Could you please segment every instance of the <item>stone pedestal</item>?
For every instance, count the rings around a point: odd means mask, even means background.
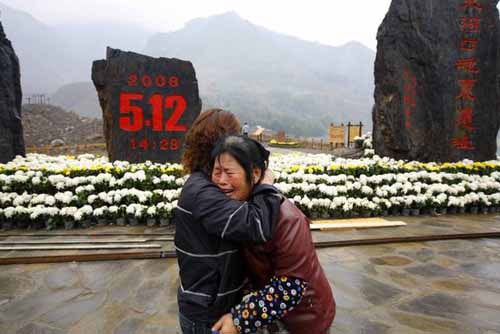
[[[180,162],[185,134],[201,111],[201,101],[199,97],[197,80],[193,66],[190,62],[176,59],[150,57],[131,52],[108,48],[106,60],[94,61],[92,68],[92,79],[97,90],[100,104],[103,111],[104,131],[110,160],[126,160],[132,162],[142,162],[148,160],[155,162]]]

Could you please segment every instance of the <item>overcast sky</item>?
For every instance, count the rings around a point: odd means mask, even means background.
[[[272,0],[147,0],[0,0],[3,3],[11,7],[29,12],[32,16],[49,25],[73,22],[87,22],[107,20],[138,23],[154,31],[170,31],[180,29],[187,21],[199,17],[204,17],[229,11],[235,11],[242,17],[256,24],[274,31],[308,40],[335,46],[354,40],[358,41],[374,50],[376,49],[376,32],[390,5],[390,0],[298,0],[292,1]]]

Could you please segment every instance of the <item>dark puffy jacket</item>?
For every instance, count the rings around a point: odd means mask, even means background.
[[[255,283],[259,289],[265,286],[273,276],[288,276],[302,279],[308,283],[307,290],[300,303],[282,319],[291,334],[326,334],[334,319],[336,307],[331,288],[317,257],[309,227],[309,221],[299,209],[289,200],[285,200],[281,205],[280,212],[280,217],[275,228],[272,239],[263,245],[256,245],[245,247],[244,252],[246,262],[252,273]]]
[[[281,199],[276,188],[269,185],[259,185],[254,188],[250,201],[244,202],[232,200],[226,195],[201,172],[195,172],[188,179],[183,187],[173,219],[176,227],[175,244],[179,266],[181,283],[178,293],[179,311],[193,321],[215,322],[241,300],[241,290],[244,284],[245,270],[238,243],[248,241],[258,243],[263,243],[271,239],[273,226],[277,221]]]

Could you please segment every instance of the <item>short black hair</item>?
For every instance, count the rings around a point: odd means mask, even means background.
[[[218,160],[222,154],[227,153],[231,155],[240,165],[244,170],[248,184],[252,184],[253,169],[257,168],[261,170],[261,178],[263,177],[264,173],[268,166],[270,152],[266,149],[257,141],[245,136],[226,136],[219,140],[215,145],[213,151],[212,149],[210,164],[210,170],[212,171],[216,160]]]

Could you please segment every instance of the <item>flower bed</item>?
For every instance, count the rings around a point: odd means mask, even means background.
[[[276,186],[311,218],[422,214],[437,212],[496,212],[500,206],[500,161],[478,162],[466,161],[442,164],[398,161],[377,156],[355,160],[336,158],[326,154],[298,154],[272,155],[271,166],[276,175]],[[95,224],[129,224],[168,225],[186,177],[181,175],[182,167],[177,164],[160,164],[154,163],[132,164],[121,161],[111,163],[105,158],[97,158],[92,155],[50,157],[37,154],[30,154],[25,158],[18,158],[5,165],[0,164],[0,218],[3,228],[40,228],[85,227]]]
[[[86,227],[92,224],[105,225],[111,223],[121,225],[127,223],[133,224],[168,225],[185,179],[181,176],[182,166],[178,164],[158,164],[154,163],[132,164],[122,161],[108,162],[106,158],[96,158],[92,155],[82,155],[78,157],[52,157],[36,154],[29,154],[26,159],[18,158],[5,165],[0,165],[0,219],[5,227],[40,227],[55,228],[64,226],[68,228],[77,227]]]
[[[271,162],[274,170],[279,170],[276,185],[287,197],[292,199],[308,216],[314,218],[370,216],[431,213],[436,211],[467,212],[483,212],[498,211],[500,204],[500,161],[478,162],[466,161],[442,164],[398,161],[376,156],[370,159],[365,158],[360,160],[332,159],[324,155],[304,157],[284,156]]]

